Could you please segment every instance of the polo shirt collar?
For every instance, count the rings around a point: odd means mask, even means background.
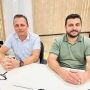
[[[82,36],[83,35],[79,34],[77,41],[80,42],[82,41]],[[66,34],[64,34],[64,36],[63,41],[68,42],[68,40]]]

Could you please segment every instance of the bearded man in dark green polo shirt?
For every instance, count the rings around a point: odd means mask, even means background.
[[[85,83],[86,81],[90,79],[90,38],[84,36],[80,34],[82,26],[82,21],[80,15],[76,14],[71,14],[66,17],[65,24],[66,34],[63,35],[56,38],[55,39],[52,44],[49,54],[48,59],[48,64],[50,67],[51,68],[57,73],[61,76],[61,78],[65,80],[65,81],[69,83],[74,84],[76,85]],[[70,68],[68,70],[62,67]],[[83,72],[79,71],[81,70],[85,70],[85,72]],[[76,69],[81,69],[80,70],[78,70]]]

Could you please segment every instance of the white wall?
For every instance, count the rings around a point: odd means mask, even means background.
[[[3,8],[4,21],[5,29],[6,37],[8,37],[8,35],[14,31],[13,24],[13,18],[15,14],[22,14],[26,16],[28,20],[30,28],[29,29],[32,33],[33,31],[33,26],[32,13],[32,2],[31,1],[33,0],[2,0],[2,1],[3,6],[2,4]]]

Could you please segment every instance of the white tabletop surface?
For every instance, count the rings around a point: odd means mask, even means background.
[[[13,69],[6,74],[7,78],[7,80],[0,80],[0,90],[30,90],[32,89],[27,89],[19,87],[12,86],[15,85],[29,88],[33,88],[33,90],[39,90],[37,89],[42,88],[46,90],[89,90],[90,88],[90,81],[88,81],[85,83],[81,85],[73,85],[68,83],[61,79],[59,75],[58,75],[52,70],[47,66],[49,65],[39,64],[34,63],[29,65],[28,65],[21,67],[20,67]],[[0,74],[4,73],[5,71],[1,65],[0,66]]]

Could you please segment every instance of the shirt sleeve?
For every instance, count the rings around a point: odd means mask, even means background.
[[[37,35],[34,41],[33,47],[33,51],[35,49],[40,49],[41,47],[40,41],[40,37]]]
[[[49,53],[53,53],[54,54],[59,55],[59,50],[60,48],[59,41],[56,39],[55,38],[51,46]]]
[[[84,42],[85,44],[85,56],[90,56],[90,38],[89,38]]]
[[[4,45],[8,47],[8,48],[12,48],[11,47],[12,35],[9,35],[4,43]]]

